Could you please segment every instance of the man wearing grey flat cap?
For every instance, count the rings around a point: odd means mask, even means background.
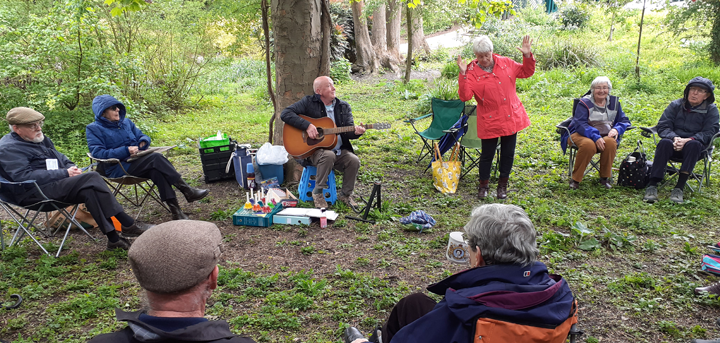
[[[153,227],[135,241],[128,253],[128,259],[134,275],[145,292],[147,301],[147,308],[136,312],[125,312],[116,308],[117,319],[128,323],[127,327],[117,332],[99,335],[88,342],[92,343],[169,342],[209,342],[254,343],[253,339],[234,335],[225,321],[212,321],[204,318],[206,302],[217,285],[219,270],[217,265],[221,252],[222,235],[216,225],[208,222],[191,220],[170,221]]]
[[[56,150],[52,141],[42,133],[42,129],[45,117],[40,113],[28,107],[15,107],[7,113],[6,119],[9,124],[11,132],[0,139],[0,176],[15,183],[34,179],[41,190],[48,198],[71,204],[84,203],[101,230],[108,238],[107,249],[129,249],[130,242],[118,234],[113,225],[110,218],[114,216],[122,225],[122,235],[126,237],[137,237],[153,225],[137,221],[125,213],[122,207],[116,200],[101,176],[95,172],[85,173],[64,155]],[[36,189],[23,186],[17,186],[13,188],[3,187],[1,191],[8,200],[20,205],[28,205],[44,200]]]

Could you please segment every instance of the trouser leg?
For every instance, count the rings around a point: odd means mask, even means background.
[[[500,177],[501,179],[505,178],[509,178],[511,173],[514,161],[515,147],[516,149],[517,134],[506,136],[500,138],[501,147],[500,156],[500,167],[499,165]]]
[[[650,174],[650,181],[649,185],[654,186],[658,184],[662,180],[664,176],[667,164],[670,159],[675,151],[673,147],[673,141],[669,139],[661,139],[656,148],[653,163]]]
[[[359,158],[353,153],[347,150],[341,150],[341,154],[336,158],[334,166],[335,169],[343,173],[343,183],[341,191],[344,195],[349,197],[352,195],[356,182],[358,173],[361,163]]]
[[[573,133],[570,138],[578,148],[575,159],[572,175],[572,179],[577,182],[581,182],[583,178],[588,165],[597,151],[597,148],[594,142],[589,138],[583,136],[578,133]]]
[[[494,138],[490,139],[481,139],[481,152],[479,161],[478,163],[479,177],[480,181],[489,180],[492,166],[492,162],[494,157],[498,141],[498,138]]]
[[[161,200],[165,201],[169,199],[173,199],[177,196],[170,185],[177,184],[181,179],[181,175],[177,172],[172,164],[161,154],[157,153],[153,153],[132,162],[128,172],[131,175],[144,178],[150,178],[157,187]]]
[[[392,310],[386,322],[382,328],[382,338],[383,342],[390,342],[393,336],[404,327],[433,310],[436,304],[434,300],[422,293],[414,293],[405,297],[398,302]]]
[[[695,140],[690,141],[686,142],[681,151],[682,155],[682,165],[680,169],[680,173],[692,173],[697,162],[704,147],[702,143]]]
[[[612,173],[612,169],[617,150],[617,142],[614,138],[605,136],[603,139],[605,142],[605,149],[601,152],[600,161],[600,178],[607,178],[611,177]]]
[[[316,175],[314,193],[321,193],[323,189],[327,188],[327,179],[331,170],[334,167],[336,159],[336,154],[332,150],[322,149],[318,149],[310,158],[311,163],[317,168]]]

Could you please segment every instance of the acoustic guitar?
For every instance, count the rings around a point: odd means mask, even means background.
[[[313,118],[303,115],[298,115],[302,118],[308,121],[317,128],[318,134],[316,139],[310,138],[305,130],[298,129],[290,125],[284,125],[283,132],[283,143],[286,150],[289,154],[296,158],[306,158],[313,154],[318,149],[329,149],[334,148],[337,143],[337,134],[356,131],[354,126],[337,127],[330,117]],[[390,129],[390,123],[377,123],[375,124],[359,125],[367,129]]]

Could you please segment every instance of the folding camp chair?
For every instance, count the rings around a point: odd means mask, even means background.
[[[112,191],[116,199],[118,194],[139,210],[134,218],[137,219],[145,206],[147,200],[152,199],[170,213],[170,210],[161,199],[156,189],[156,185],[148,178],[137,177],[129,174],[124,168],[120,160],[115,158],[107,159],[94,158],[90,153],[86,153],[90,160],[100,162],[96,168]],[[118,163],[125,174],[121,177],[111,178],[106,176],[102,167],[103,163],[109,164]]]
[[[575,160],[578,149],[577,145],[572,140],[570,130],[570,125],[573,119],[573,115],[568,118],[556,125],[556,132],[561,135],[561,139],[567,135],[567,148],[569,151],[568,178],[572,178],[572,172],[574,168]],[[599,160],[593,159],[590,163],[590,168],[587,168],[583,176],[587,175],[593,169],[598,172],[600,168]],[[577,106],[580,101],[580,98],[574,98],[572,112],[574,114]],[[618,143],[617,147],[619,151],[622,135],[618,137]],[[635,126],[627,126],[626,132],[635,128]]]
[[[42,191],[37,184],[35,180],[29,180],[21,182],[12,182],[0,177],[0,189],[11,189],[15,187],[23,187],[29,191],[36,190],[43,199],[35,203],[27,205],[19,205],[14,199],[10,192],[0,192],[0,205],[17,225],[17,227],[8,246],[18,243],[26,235],[32,239],[47,255],[52,256],[37,239],[33,234],[33,231],[41,234],[47,238],[58,232],[67,223],[66,230],[55,257],[58,257],[73,225],[77,227],[94,240],[95,239],[75,218],[78,208],[78,204],[71,204],[49,199]],[[39,229],[35,222],[41,212],[47,214],[53,211],[57,211],[63,215],[65,219],[54,232],[48,233],[49,229]],[[25,210],[24,214],[14,208],[19,207]],[[69,212],[65,209],[68,207],[73,207]],[[4,237],[2,244],[4,250]]]
[[[415,162],[420,162],[424,157],[428,156],[432,153],[434,141],[438,140],[448,133],[447,133],[463,114],[465,107],[464,102],[460,100],[444,100],[433,98],[431,101],[432,110],[433,112],[420,117],[406,120],[405,122],[410,123],[415,131],[415,133],[419,135],[423,142],[423,146],[419,154],[418,160]],[[432,121],[429,127],[423,131],[418,131],[415,123],[432,115]]]
[[[716,133],[711,139],[710,143],[703,149],[697,162],[703,161],[703,169],[700,173],[692,172],[689,178],[695,180],[697,183],[697,191],[700,192],[704,181],[706,186],[710,186],[710,173],[713,160],[714,144],[715,140],[720,137],[720,133]],[[675,158],[671,158],[668,162],[665,173],[670,175],[670,177],[665,179],[658,187],[659,188],[663,186],[673,179],[679,174],[680,168],[676,167],[675,163],[682,163],[682,159]],[[641,131],[641,135],[648,138],[652,137],[655,145],[659,142],[660,138],[657,132],[657,126],[651,127],[640,127]],[[695,192],[695,190],[690,183],[685,185],[692,191]]]
[[[478,138],[477,127],[477,120],[476,105],[467,105],[464,112],[468,115],[467,128],[465,133],[460,140],[461,148],[461,153],[460,157],[463,166],[463,170],[460,177],[461,179],[471,171],[476,168],[479,168],[480,156],[482,148],[482,140]],[[497,175],[500,157],[501,144],[498,142],[496,149],[496,156],[492,171],[493,177],[496,179]]]

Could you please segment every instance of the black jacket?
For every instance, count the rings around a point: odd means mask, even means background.
[[[693,138],[701,143],[705,146],[708,146],[713,135],[720,129],[718,108],[714,103],[714,86],[710,80],[700,77],[696,77],[689,82],[685,89],[683,98],[671,102],[662,115],[657,125],[657,130],[658,134],[661,138],[674,139],[674,137],[689,138]],[[710,96],[700,105],[691,109],[687,99],[690,86],[703,86],[709,90]]]
[[[125,321],[129,324],[125,329],[112,333],[99,335],[90,340],[89,343],[127,343],[150,342],[202,342],[255,343],[252,339],[235,335],[230,330],[226,321],[206,321],[177,330],[170,332],[166,332],[145,323],[139,320],[140,315],[144,311],[126,312],[116,309],[116,316],[119,321]]]
[[[306,130],[310,123],[306,120],[299,117],[298,113],[313,118],[318,118],[327,117],[325,106],[317,93],[310,96],[306,96],[297,102],[284,109],[281,114],[281,120],[286,123],[301,130]],[[350,105],[346,102],[335,97],[334,113],[337,127],[350,126],[355,126]],[[349,132],[340,134],[342,141],[341,148],[354,153],[350,140],[360,138],[353,132]]]

